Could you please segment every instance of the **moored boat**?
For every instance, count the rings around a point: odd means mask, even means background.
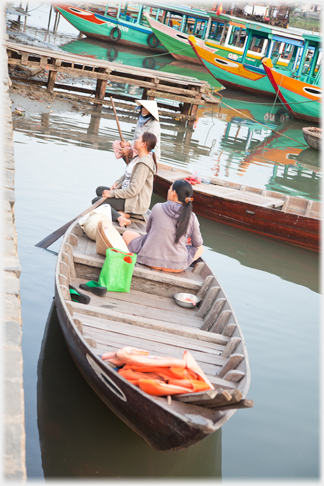
[[[300,53],[300,51],[304,44],[304,38],[285,29],[273,28],[260,24],[246,24],[247,37],[244,46],[244,51],[240,56],[236,55],[221,47],[215,49],[207,48],[202,41],[190,35],[188,39],[193,49],[207,70],[224,86],[232,89],[243,90],[255,94],[275,98],[275,91],[265,72],[262,62],[263,57],[269,56],[278,67],[278,71],[289,73],[296,68]]]
[[[194,185],[194,197],[193,208],[196,213],[207,218],[249,231],[254,233],[315,251],[320,251],[320,228],[321,206],[320,202],[292,196],[286,196],[280,193],[250,187],[240,184],[222,181],[216,178],[211,178],[211,184],[202,183]],[[158,171],[154,186],[154,192],[165,198],[169,187],[175,180],[191,176],[189,171],[178,169],[159,163]]]
[[[235,46],[240,40],[240,35],[244,35],[244,21],[238,19],[235,23],[226,16],[212,16],[204,11],[195,9],[189,9],[185,7],[179,7],[178,12],[171,12],[178,15],[179,21],[177,26],[173,19],[163,17],[163,22],[153,18],[146,12],[145,15],[153,32],[159,40],[176,60],[200,64],[199,58],[191,48],[188,39],[189,35],[193,35],[197,38],[201,39],[206,47],[217,48],[222,43],[232,52],[239,52],[240,48]],[[240,31],[239,37],[235,29]]]
[[[312,148],[316,150],[320,150],[321,146],[322,138],[322,129],[321,129],[317,127],[305,127],[301,130],[303,131],[304,138],[308,145]]]
[[[103,298],[91,294],[91,302],[87,305],[72,301],[68,285],[78,288],[80,284],[92,280],[98,280],[105,257],[96,253],[96,244],[84,234],[78,223],[73,223],[65,235],[58,256],[55,277],[55,302],[60,323],[67,345],[76,364],[85,379],[107,406],[148,444],[156,450],[181,450],[195,444],[221,427],[238,409],[254,406],[246,397],[250,384],[250,370],[247,352],[242,332],[232,308],[219,282],[204,261],[197,262],[195,266],[180,273],[168,273],[135,264],[130,293],[108,292]],[[115,352],[125,346],[132,346],[148,350],[151,354],[164,357],[181,358],[185,350],[191,354],[214,388],[208,391],[170,396],[153,396],[142,391],[118,373],[115,366],[100,358],[103,353]],[[201,300],[198,308],[182,308],[175,303],[174,296],[177,292],[188,292],[199,296]]]
[[[167,52],[165,48],[158,42],[143,14],[145,8],[149,8],[153,9],[154,5],[139,5],[137,10],[129,12],[127,3],[122,10],[122,4],[119,4],[118,10],[112,15],[108,15],[108,3],[103,15],[99,13],[83,9],[73,5],[59,3],[54,5],[57,11],[80,32],[88,37],[128,46],[135,47],[149,48],[157,52]]]
[[[305,42],[299,61],[289,72],[285,73],[280,70],[273,64],[272,60],[266,57],[262,61],[266,73],[276,94],[277,94],[286,110],[296,118],[304,120],[318,123],[321,117],[322,95],[322,90],[320,86],[321,80],[322,59],[321,44],[321,37],[318,35],[309,35],[303,34]]]

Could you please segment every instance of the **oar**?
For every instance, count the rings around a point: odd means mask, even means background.
[[[42,240],[34,246],[46,249],[47,248],[53,243],[59,239],[66,231],[72,223],[83,216],[89,212],[93,210],[103,203],[107,198],[108,197],[103,197],[87,209],[85,210],[73,219]]]
[[[121,141],[124,141],[120,126],[118,118],[115,107],[114,102],[112,97],[110,97],[110,98],[112,105],[116,121],[120,137]],[[125,157],[127,165],[128,164],[129,164],[128,156],[126,153]]]

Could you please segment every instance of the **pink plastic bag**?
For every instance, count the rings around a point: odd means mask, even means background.
[[[116,158],[119,159],[122,157],[122,153],[120,152],[124,149],[121,146],[121,142],[116,140],[116,141],[113,142],[113,148]],[[134,143],[131,147],[133,151],[133,157],[137,155],[138,155],[138,153],[136,149],[134,147]]]

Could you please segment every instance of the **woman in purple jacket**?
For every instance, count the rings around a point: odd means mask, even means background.
[[[192,211],[193,192],[193,188],[187,181],[181,180],[177,180],[169,187],[167,198],[167,202],[156,204],[153,208],[148,219],[146,227],[147,234],[141,237],[137,232],[127,231],[122,235],[130,251],[137,254],[137,262],[157,269],[161,269],[166,271],[179,272],[189,267],[193,261],[197,260],[202,254],[203,250],[202,246],[203,242],[197,217]],[[192,243],[188,246],[188,239]]]

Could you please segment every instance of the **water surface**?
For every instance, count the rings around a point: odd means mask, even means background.
[[[14,118],[14,144],[16,163],[16,202],[15,209],[19,255],[22,267],[21,284],[27,463],[28,479],[81,478],[202,478],[232,480],[313,480],[319,478],[319,325],[320,321],[319,258],[317,254],[199,217],[205,250],[204,257],[221,282],[241,325],[248,351],[251,369],[251,385],[248,397],[254,400],[254,409],[238,411],[219,431],[187,451],[164,453],[153,451],[107,409],[85,382],[75,366],[65,346],[52,305],[54,292],[54,272],[60,240],[45,251],[33,245],[88,207],[98,185],[109,185],[124,172],[124,162],[115,160],[111,143],[119,137],[113,114],[108,106],[101,111],[86,105],[75,107],[69,103],[54,103],[50,106],[37,100],[27,101],[15,94],[13,106],[21,106],[26,109],[24,118]],[[199,171],[203,175],[216,175],[222,179],[316,200],[320,198],[321,171],[318,153],[306,147],[301,130],[303,123],[288,118],[281,105],[228,90],[220,90],[221,108],[200,106],[194,128],[162,117],[162,162]],[[46,33],[48,5],[42,4],[28,20],[27,34],[36,43],[78,48],[78,33],[62,18],[57,35]],[[126,139],[132,140],[137,117],[125,111],[118,111],[121,128]],[[111,45],[102,53],[103,46],[82,39],[82,49],[94,49],[91,55],[116,55]],[[180,66],[165,57],[158,69],[191,73],[194,65]],[[116,61],[131,57],[143,66],[145,56],[118,49]],[[154,195],[152,204],[162,200]],[[132,90],[134,98],[141,93]]]

